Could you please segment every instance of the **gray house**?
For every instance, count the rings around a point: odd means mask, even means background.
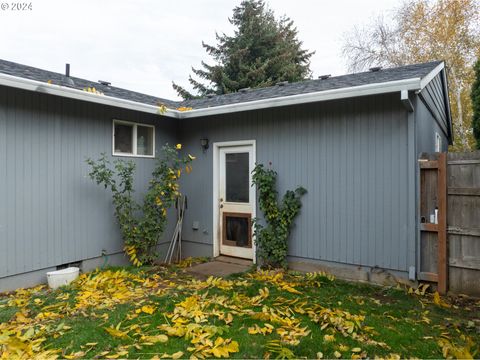
[[[45,280],[45,272],[70,264],[79,264],[85,271],[105,263],[118,264],[127,261],[122,252],[122,242],[113,213],[110,194],[86,177],[88,169],[84,159],[106,153],[114,157],[133,159],[137,165],[136,185],[138,194],[144,190],[162,143],[182,143],[186,152],[196,155],[192,173],[183,179],[183,193],[188,196],[188,209],[185,215],[183,234],[184,256],[230,256],[255,260],[255,245],[251,238],[251,218],[260,216],[250,175],[254,163],[270,164],[278,172],[280,193],[301,184],[308,190],[289,244],[290,261],[316,264],[341,271],[368,272],[381,268],[399,278],[413,279],[419,268],[419,182],[418,155],[423,152],[446,151],[453,138],[444,63],[434,62],[387,69],[374,68],[366,72],[335,77],[323,76],[318,79],[255,90],[245,89],[236,93],[180,102],[171,101],[118,88],[102,81],[96,82],[0,60],[0,291],[34,284]],[[159,244],[160,251],[165,251],[173,230],[174,218],[172,214],[171,227]],[[158,104],[163,104],[169,109],[161,115]],[[178,111],[179,107],[192,107],[190,111]],[[97,93],[87,92],[84,88],[95,88]]]

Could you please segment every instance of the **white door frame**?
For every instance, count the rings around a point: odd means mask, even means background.
[[[241,141],[217,142],[213,143],[213,256],[217,258],[220,254],[220,249],[219,242],[221,238],[220,234],[219,203],[219,194],[220,148],[242,146],[252,146],[253,167],[256,163],[256,140],[239,140]],[[253,224],[253,220],[256,216],[256,207],[257,203],[256,194],[256,187],[252,186],[250,190],[250,194],[252,198],[252,226]],[[255,239],[253,235],[253,228],[252,231],[253,262],[256,263],[256,250]]]

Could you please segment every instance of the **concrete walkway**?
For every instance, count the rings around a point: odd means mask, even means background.
[[[221,256],[217,258],[210,262],[195,265],[185,270],[189,273],[200,278],[208,278],[209,276],[220,277],[224,277],[228,276],[232,274],[241,273],[249,270],[253,263],[250,261],[241,259],[225,257],[226,256]]]

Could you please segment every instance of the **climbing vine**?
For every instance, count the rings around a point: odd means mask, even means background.
[[[253,182],[257,187],[259,195],[259,208],[263,212],[266,224],[262,224],[259,218],[254,220],[254,232],[258,255],[266,267],[287,267],[286,261],[288,246],[288,238],[293,224],[293,220],[298,214],[302,205],[300,198],[307,192],[305,188],[299,186],[294,191],[288,190],[283,197],[281,203],[277,202],[278,194],[276,187],[277,173],[271,169],[265,169],[262,164],[257,164],[253,171]]]
[[[167,218],[167,209],[172,206],[180,194],[178,182],[184,169],[188,174],[191,170],[189,163],[195,159],[192,155],[180,156],[181,144],[174,147],[167,145],[162,147],[163,156],[157,160],[148,188],[141,203],[136,202],[134,198],[134,181],[135,165],[134,161],[116,160],[112,164],[104,153],[97,161],[90,159],[85,160],[90,167],[89,177],[99,185],[103,185],[105,189],[111,189],[115,215],[119,224],[124,243],[124,250],[133,264],[137,266],[147,263],[151,263],[157,256],[154,248],[165,229]]]

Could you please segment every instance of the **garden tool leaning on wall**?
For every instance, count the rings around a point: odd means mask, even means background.
[[[173,236],[166,254],[165,261],[166,264],[171,264],[172,260],[180,261],[182,248],[181,242],[182,238],[182,229],[184,213],[187,206],[187,196],[179,196],[176,201],[175,206],[177,210],[177,221]]]

